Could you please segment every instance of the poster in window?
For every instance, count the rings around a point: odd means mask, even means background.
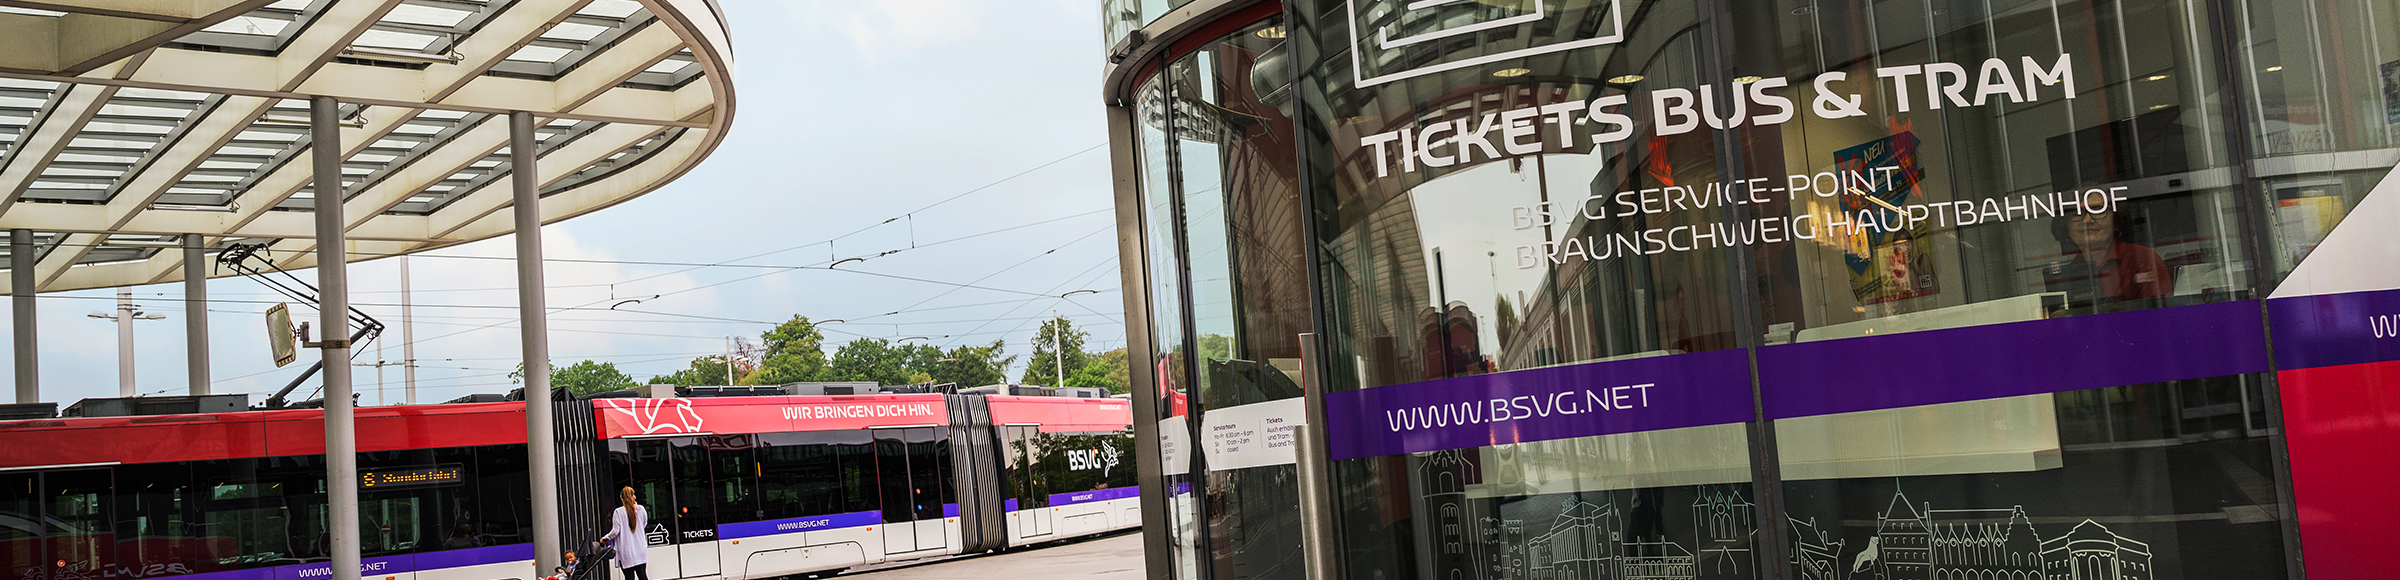
[[[2380,68],[2383,94],[2386,110],[2387,124],[2400,124],[2400,60],[2382,64]]]
[[[1887,229],[1876,227],[1851,228],[1843,244],[1852,290],[1860,304],[1875,304],[1931,295],[1938,291],[1928,245],[1931,234],[1931,224],[1921,219],[1910,226]],[[1835,169],[1845,175],[1867,176],[1863,185],[1854,185],[1839,197],[1844,214],[1856,221],[1874,220],[1879,223],[1909,223],[1896,213],[1899,208],[1924,201],[1918,183],[1923,171],[1917,164],[1918,139],[1906,129],[1895,134],[1835,152]]]

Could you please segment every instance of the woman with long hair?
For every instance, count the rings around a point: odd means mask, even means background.
[[[649,580],[646,571],[646,552],[647,540],[643,531],[647,526],[647,514],[637,502],[635,489],[625,486],[619,493],[622,506],[612,510],[610,531],[601,540],[614,542],[616,562],[623,572],[623,580]]]

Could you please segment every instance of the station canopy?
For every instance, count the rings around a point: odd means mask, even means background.
[[[512,232],[508,112],[535,114],[544,224],[600,209],[656,189],[689,170],[717,146],[733,112],[730,45],[722,12],[709,0],[80,0],[52,2],[5,0],[0,13],[0,229],[32,229],[38,289],[52,291],[168,282],[182,279],[182,235],[200,234],[205,244],[266,243],[277,264],[290,269],[315,265],[309,97],[340,98],[345,215],[352,261],[436,249]]]

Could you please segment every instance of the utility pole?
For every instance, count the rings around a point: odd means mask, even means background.
[[[372,363],[350,363],[356,367],[372,367],[376,369],[377,379],[377,394],[376,405],[381,406],[387,404],[385,393],[385,376],[384,367],[399,366],[406,368],[414,368],[412,363],[405,361],[391,361],[383,358],[384,346],[382,342],[377,341],[377,361]],[[411,388],[407,399],[407,404],[414,404],[414,392]]]
[[[135,386],[134,343],[132,321],[137,320],[164,320],[164,315],[148,314],[141,311],[132,303],[130,287],[118,289],[116,307],[114,313],[91,313],[86,315],[91,318],[113,320],[117,325],[119,353],[119,377],[120,397],[133,397],[138,394]]]
[[[401,326],[403,353],[404,405],[418,405],[413,338],[413,314],[408,255],[399,256],[401,296]]]
[[[1064,388],[1066,378],[1063,371],[1063,356],[1064,346],[1063,341],[1064,319],[1059,315],[1059,311],[1054,310],[1054,319],[1053,323],[1056,328],[1054,332],[1054,361],[1056,365],[1057,373],[1054,386]]]

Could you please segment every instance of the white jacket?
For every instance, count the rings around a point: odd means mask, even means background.
[[[648,539],[643,531],[647,526],[646,510],[636,510],[630,521],[624,507],[618,507],[612,511],[610,531],[602,540],[614,540],[615,560],[618,567],[625,568],[646,564]]]

